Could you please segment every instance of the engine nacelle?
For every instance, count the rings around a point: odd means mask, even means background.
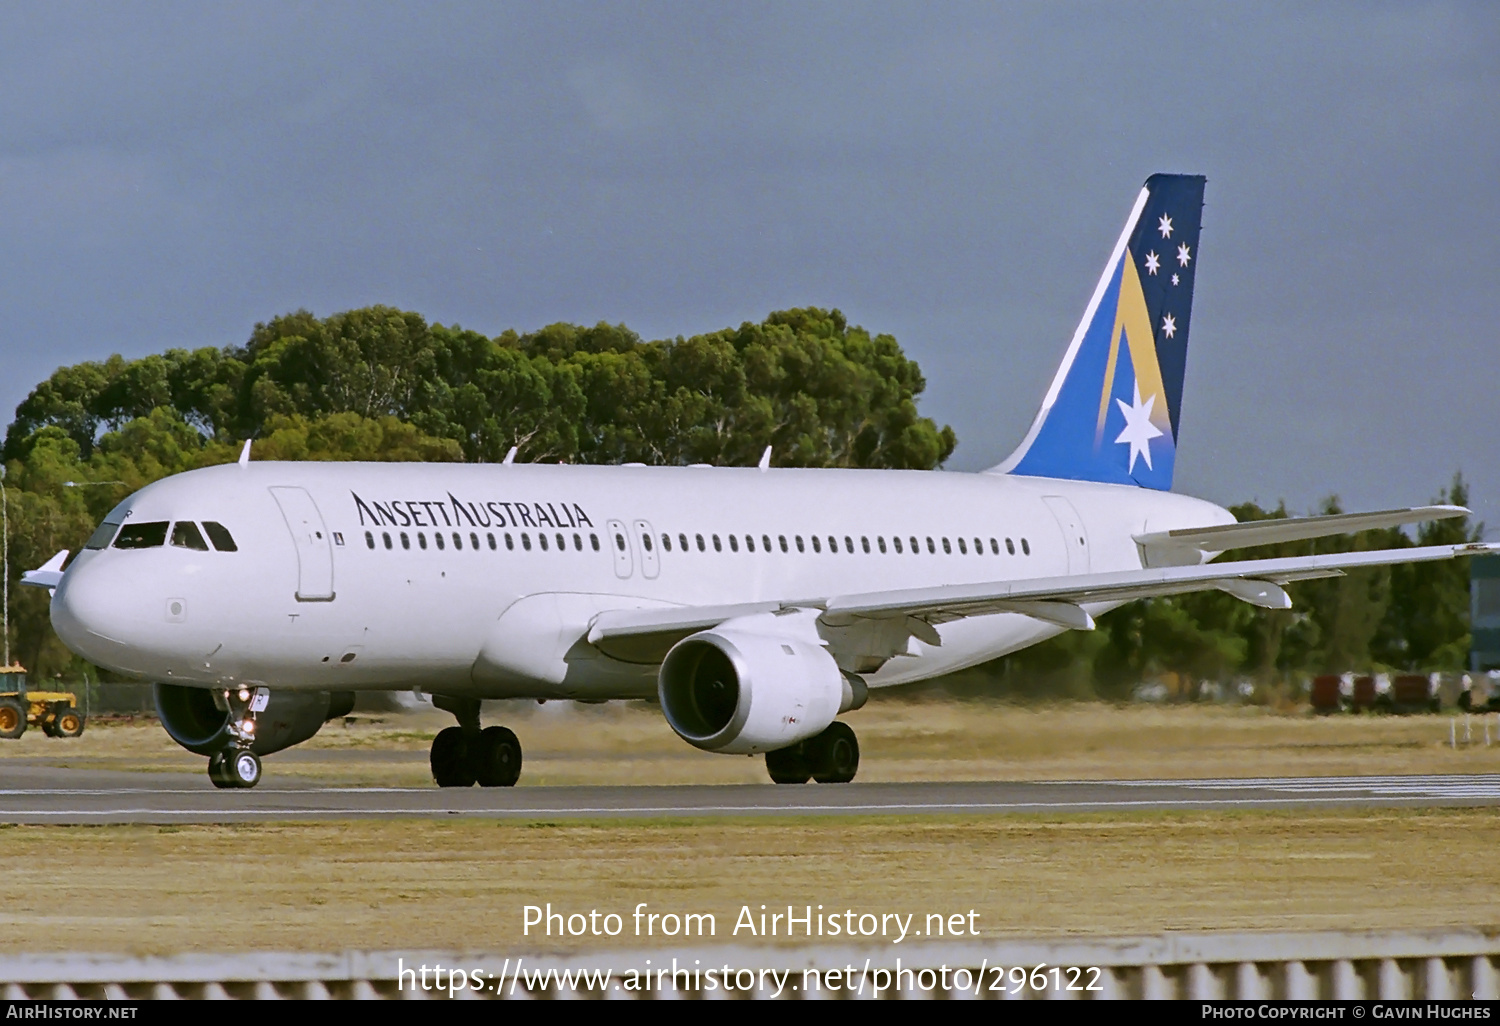
[[[266,709],[256,715],[256,737],[250,749],[259,755],[267,755],[300,743],[314,736],[326,720],[345,715],[353,708],[353,692],[309,692],[280,690],[271,692]],[[233,739],[229,731],[230,713],[214,690],[196,687],[158,683],[154,687],[156,707],[163,727],[179,745],[197,754],[211,755],[232,745]]]
[[[863,704],[864,683],[846,680],[833,658],[824,647],[794,638],[719,627],[692,635],[677,644],[667,655],[660,670],[658,688],[661,706],[672,729],[688,743],[707,751],[729,754],[757,753],[783,748],[822,732],[842,710]]]

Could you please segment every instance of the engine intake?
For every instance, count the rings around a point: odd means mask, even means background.
[[[353,708],[353,692],[272,691],[265,710],[256,715],[257,735],[250,749],[259,755],[267,755],[300,743],[314,736],[326,720],[346,715]],[[233,743],[229,730],[230,714],[227,708],[221,708],[213,689],[158,683],[154,686],[155,702],[161,723],[173,741],[199,755],[212,755]]]
[[[792,638],[721,627],[688,636],[667,654],[659,675],[658,692],[663,711],[672,729],[688,743],[707,751],[731,754],[746,754],[780,749],[817,734],[829,725],[842,709],[863,703],[864,684],[846,681],[832,656],[821,646]]]

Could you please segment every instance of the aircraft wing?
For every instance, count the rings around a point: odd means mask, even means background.
[[[831,627],[847,626],[859,620],[894,620],[908,634],[931,644],[941,641],[930,625],[980,615],[1012,611],[1069,629],[1093,630],[1094,622],[1084,604],[1112,603],[1216,589],[1270,610],[1289,608],[1292,601],[1282,587],[1290,582],[1343,575],[1347,569],[1430,561],[1500,552],[1500,544],[1469,543],[1168,567],[1009,581],[898,590],[795,601],[766,602],[740,605],[609,611],[596,616],[587,639],[605,652],[635,661],[658,661],[677,640],[737,616],[790,608],[821,608],[820,621]]]
[[[1203,562],[1209,555],[1234,549],[1296,541],[1470,515],[1470,510],[1446,504],[1380,511],[1295,518],[1280,518],[1200,528],[1191,528],[1136,535],[1134,540],[1140,548],[1145,565],[1151,567],[1189,565]]]
[[[1500,545],[1472,543],[1462,544],[1167,567],[972,585],[960,585],[835,597],[824,606],[824,618],[908,616],[921,618],[931,623],[996,612],[1019,612],[1066,626],[1089,630],[1094,623],[1081,606],[1087,603],[1124,601],[1216,589],[1265,608],[1289,608],[1292,602],[1280,586],[1295,581],[1342,575],[1347,569],[1436,560],[1499,552]]]

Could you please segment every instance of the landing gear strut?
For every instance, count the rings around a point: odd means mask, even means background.
[[[209,758],[208,773],[211,782],[218,788],[250,788],[259,783],[262,773],[260,757],[250,748],[255,739],[256,714],[264,710],[269,698],[269,690],[264,688],[241,688],[223,691],[223,695],[228,714],[227,730],[232,743]]]
[[[793,746],[766,753],[766,766],[771,779],[777,784],[801,784],[813,779],[820,783],[846,783],[852,781],[857,772],[859,760],[859,747],[854,731],[846,723],[836,721],[819,734]]]
[[[434,780],[441,787],[471,787],[476,783],[485,787],[513,787],[519,778],[522,765],[522,750],[516,735],[506,727],[496,726],[480,729],[478,700],[434,695],[434,706],[453,713],[459,722],[457,726],[445,728],[434,739],[430,754],[430,764]]]

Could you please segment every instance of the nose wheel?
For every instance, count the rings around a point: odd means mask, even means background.
[[[262,773],[261,760],[252,750],[231,748],[220,751],[209,759],[208,774],[214,786],[221,788],[250,788],[259,783]]]

